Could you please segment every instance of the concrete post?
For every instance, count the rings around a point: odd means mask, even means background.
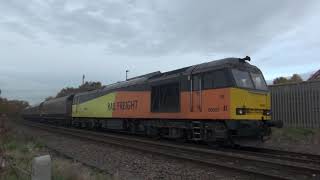
[[[32,175],[31,179],[34,180],[51,180],[51,159],[50,155],[43,155],[45,156],[36,157],[33,159],[32,166]]]

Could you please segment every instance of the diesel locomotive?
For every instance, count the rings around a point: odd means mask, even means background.
[[[26,119],[82,128],[112,130],[154,137],[199,141],[211,143],[226,143],[237,144],[243,140],[252,140],[256,141],[264,139],[270,135],[272,126],[281,127],[281,122],[271,121],[270,94],[262,73],[257,67],[249,63],[250,57],[244,58],[227,58],[200,64],[162,73],[155,72],[129,79],[125,81],[105,86],[101,89],[80,93],[45,101],[38,105],[25,110],[22,116]]]

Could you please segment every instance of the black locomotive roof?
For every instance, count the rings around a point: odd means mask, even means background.
[[[231,57],[233,58],[226,58],[218,60],[208,62],[192,66],[186,70],[185,74],[194,74],[207,71],[218,69],[227,68],[237,68],[246,69],[252,71],[260,71],[257,67],[252,65],[241,58],[235,58]]]
[[[150,76],[149,73],[148,75],[144,75],[137,77],[132,78],[127,80],[128,81],[122,81],[107,85],[99,89],[94,90],[80,93],[76,94],[75,97],[80,96],[88,96],[89,100],[91,95],[94,97],[95,96],[103,95],[107,92],[112,91],[112,90],[126,87],[134,85],[138,85],[143,83],[147,81]],[[158,73],[156,72],[155,72],[156,74]],[[152,74],[151,72],[150,74]]]
[[[232,58],[226,58],[212,61],[196,65],[190,66],[175,70],[162,73],[159,71],[143,75],[128,79],[127,81],[122,81],[112,84],[104,86],[102,89],[87,92],[81,93],[79,94],[87,94],[96,93],[100,91],[107,91],[111,90],[140,84],[144,83],[149,80],[153,81],[159,79],[164,79],[169,76],[174,76],[183,74],[187,75],[191,74],[195,74],[201,72],[217,69],[225,68],[230,67],[237,67],[242,66],[243,68],[247,68],[259,70],[258,68],[244,61],[240,58],[236,58],[230,57]]]
[[[76,96],[83,96],[81,95],[90,96],[92,93],[92,96],[96,96],[97,94],[101,94],[101,95],[105,94],[105,93],[116,89],[123,88],[135,85],[144,84],[149,81],[152,82],[169,78],[176,76],[183,75],[188,75],[217,69],[228,68],[239,68],[239,67],[252,70],[255,71],[260,71],[257,67],[252,65],[240,58],[236,58],[232,57],[230,58],[226,58],[218,60],[216,60],[196,65],[190,66],[175,70],[162,73],[159,71],[143,75],[128,79],[127,81],[121,81],[113,84],[107,85],[100,89],[87,92],[80,93],[75,95]]]
[[[148,79],[153,79],[164,78],[168,76],[181,75],[181,74],[186,75],[195,74],[212,70],[226,68],[237,68],[246,69],[252,71],[260,71],[257,67],[252,65],[241,58],[236,58],[230,57],[232,58],[226,58],[203,63],[183,68],[163,73],[159,74],[156,75]]]

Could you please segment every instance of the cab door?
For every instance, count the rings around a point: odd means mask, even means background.
[[[192,75],[191,86],[190,95],[191,93],[191,103],[190,101],[191,107],[191,112],[202,112],[202,75],[200,74],[194,74],[196,75]]]

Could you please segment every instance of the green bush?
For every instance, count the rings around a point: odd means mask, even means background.
[[[294,142],[310,140],[315,134],[315,133],[320,130],[316,129],[300,128],[282,128],[280,129],[276,128],[274,129],[273,130],[272,139],[277,140],[281,140],[294,141]]]

